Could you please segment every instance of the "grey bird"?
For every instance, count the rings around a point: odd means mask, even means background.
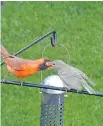
[[[94,85],[96,84],[88,78],[87,75],[78,69],[71,66],[65,63],[61,60],[55,60],[53,61],[52,62],[52,67],[56,70],[57,74],[62,80],[65,84],[65,86],[69,89],[76,89],[78,91],[82,90],[83,88],[91,94],[95,94],[96,93],[94,89],[89,86],[89,84]]]

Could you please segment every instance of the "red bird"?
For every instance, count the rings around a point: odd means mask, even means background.
[[[6,49],[2,46],[1,45],[1,49],[0,51],[4,60],[5,64],[6,62],[8,72],[9,72],[14,75],[20,78],[24,78],[29,76],[38,72],[46,69],[52,66],[50,60],[45,58],[41,58],[36,60],[31,60],[20,58],[16,56],[10,55]]]

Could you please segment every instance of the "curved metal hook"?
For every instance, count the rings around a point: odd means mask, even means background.
[[[69,61],[67,62],[70,62],[70,54],[67,48],[62,44],[56,44],[59,46],[63,47],[66,51],[69,57],[68,58]],[[45,46],[42,52],[42,58],[44,55],[44,53],[47,47],[50,46],[51,46],[51,44],[47,44],[49,45]]]
[[[56,44],[59,46],[63,47],[66,51],[69,57],[68,58],[68,63],[71,63],[69,62],[70,60],[70,55],[68,49],[62,44]],[[45,46],[42,52],[42,57],[44,57],[44,53],[47,48],[48,47],[52,45],[50,44],[49,44]],[[41,83],[43,79],[42,72],[41,70],[41,72]]]

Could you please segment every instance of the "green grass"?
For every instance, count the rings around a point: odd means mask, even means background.
[[[53,29],[57,30],[57,43],[63,43],[68,49],[71,57],[70,64],[80,69],[86,73],[92,79],[93,79],[96,84],[95,89],[96,91],[103,92],[103,2],[5,2],[2,7],[1,18],[2,16],[1,23],[1,29],[2,31],[1,42],[8,50],[12,54],[31,42],[33,40]],[[2,85],[1,87],[2,91],[1,98],[2,105],[1,103],[2,111],[1,109],[2,119],[2,126],[39,126],[40,120],[40,112],[41,96],[39,93],[39,89],[33,88],[23,87],[8,85]],[[69,93],[67,98],[65,98],[64,124],[64,126],[103,126],[103,98]],[[50,42],[50,38],[46,38],[46,39],[31,48],[23,53],[18,55],[25,58],[34,59],[41,57],[41,52],[46,45]],[[56,59],[61,59],[68,63],[68,56],[65,50],[61,48],[57,47],[53,48],[49,47],[45,52],[45,56],[51,59],[51,60]],[[40,83],[40,73],[32,76],[25,79],[23,81],[31,82]],[[17,78],[10,74],[6,79],[17,80]],[[44,77],[52,73],[49,69],[48,71],[43,72]],[[5,64],[2,69],[2,77],[6,74]]]

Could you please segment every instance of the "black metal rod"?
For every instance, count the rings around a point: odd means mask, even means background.
[[[19,54],[23,52],[32,46],[37,43],[51,34],[55,33],[55,30],[53,30],[44,35],[38,38],[34,41],[29,44],[20,50],[18,51],[14,54],[13,55],[17,56]],[[2,66],[4,63],[3,61],[0,65]]]
[[[66,91],[66,89],[64,88],[59,87],[49,86],[41,84],[36,84],[24,82],[23,81],[22,86],[34,87],[39,88],[50,89],[57,90]],[[96,96],[103,97],[103,93],[98,92],[95,94],[90,94],[86,91],[82,90],[83,91],[78,91],[74,89],[69,89],[71,90],[67,90],[67,92],[71,92],[80,94],[91,95]],[[9,84],[21,86],[21,82],[16,81],[4,80],[6,81],[1,80],[0,82],[3,84]]]

